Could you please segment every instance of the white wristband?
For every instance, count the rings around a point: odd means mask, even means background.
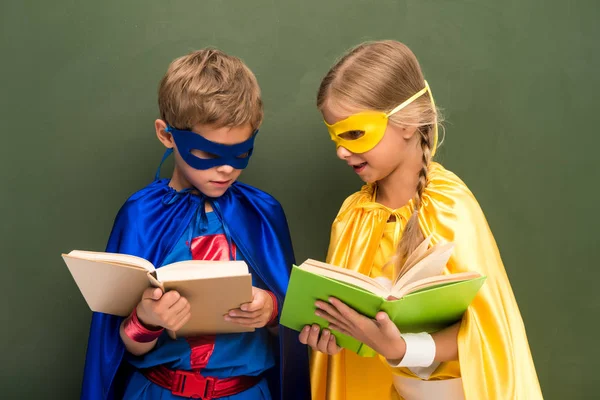
[[[393,360],[387,360],[391,367],[428,367],[433,364],[436,352],[436,346],[432,336],[427,333],[423,333],[411,334],[409,333],[401,335],[406,344],[406,351],[402,360],[398,363]]]

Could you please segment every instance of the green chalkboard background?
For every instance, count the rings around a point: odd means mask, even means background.
[[[547,399],[596,399],[596,365],[600,356],[596,335],[600,302],[596,282],[600,279],[597,207],[599,172],[596,154],[600,145],[597,118],[600,60],[598,48],[600,9],[595,1],[490,0],[468,1],[429,0],[279,1],[268,0],[90,1],[57,0],[53,2],[4,0],[0,4],[0,113],[3,138],[0,153],[1,210],[0,243],[2,276],[0,398],[78,398],[91,313],[58,255],[75,248],[102,250],[117,210],[130,193],[150,182],[163,151],[153,132],[157,84],[171,59],[205,46],[215,46],[244,59],[257,76],[263,90],[266,114],[254,159],[241,179],[272,193],[282,202],[288,214],[298,259],[324,257],[330,224],[342,200],[361,185],[356,176],[337,159],[314,104],[318,82],[338,56],[360,41],[391,38],[405,42],[416,52],[439,104],[445,109],[447,136],[438,159],[464,179],[478,197],[496,237],[524,319],[542,387]]]

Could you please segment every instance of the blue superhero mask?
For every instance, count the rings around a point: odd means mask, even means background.
[[[172,134],[176,145],[179,152],[184,161],[194,169],[203,170],[209,169],[217,166],[228,165],[236,169],[245,169],[253,152],[254,142],[259,130],[255,130],[249,139],[244,142],[232,145],[226,145],[219,143],[213,142],[192,131],[179,130],[167,125],[166,131]],[[211,155],[211,158],[202,158],[197,156],[192,153],[193,150],[199,150]]]

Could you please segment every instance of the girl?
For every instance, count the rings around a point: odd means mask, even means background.
[[[358,399],[469,399],[522,399],[533,400],[542,398],[523,323],[496,245],[485,218],[474,196],[458,177],[433,161],[438,141],[437,127],[439,120],[431,91],[412,52],[403,44],[393,41],[360,44],[346,55],[326,74],[319,89],[317,101],[340,159],[346,162],[367,184],[358,192],[347,198],[333,224],[327,262],[377,278],[391,280],[408,255],[425,237],[432,236],[432,243],[451,241],[455,243],[453,255],[446,267],[446,273],[476,271],[487,276],[487,281],[460,322],[432,335],[425,333],[403,335],[384,313],[379,313],[375,320],[362,316],[336,299],[316,303],[316,313],[330,322],[330,328],[354,337],[376,350],[380,357],[364,358],[340,349],[328,330],[320,331],[318,326],[306,326],[300,335],[300,341],[312,347],[311,376],[313,399],[343,400]]]

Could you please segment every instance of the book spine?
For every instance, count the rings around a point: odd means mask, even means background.
[[[165,290],[163,283],[157,280],[157,276],[155,271],[153,272],[148,272],[147,275],[151,286],[153,287],[160,288],[164,294]]]
[[[376,351],[371,348],[365,344],[361,343],[359,348],[357,354],[362,357],[374,357],[377,355]]]

